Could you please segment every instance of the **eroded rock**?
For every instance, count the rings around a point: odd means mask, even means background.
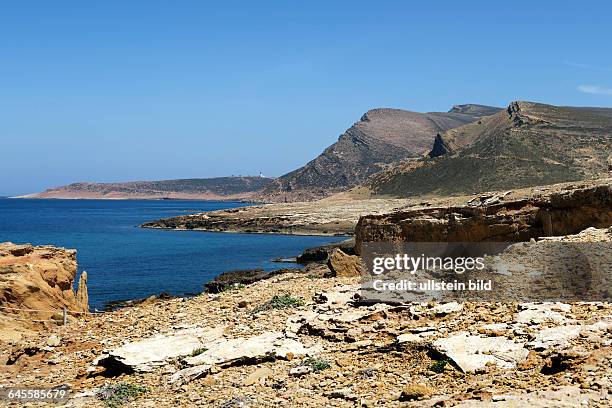
[[[110,351],[103,357],[99,359],[98,364],[109,369],[128,370],[140,372],[150,371],[153,367],[162,365],[168,360],[174,358],[188,356],[196,350],[204,348],[210,342],[221,337],[224,330],[223,326],[210,329],[185,329],[169,335],[159,334],[143,340],[128,343]],[[191,365],[200,365],[204,363]]]
[[[211,365],[198,365],[200,366],[189,367],[176,372],[170,378],[168,382],[173,385],[178,386],[185,384],[197,379],[205,376],[209,373],[211,369]]]
[[[362,264],[360,258],[357,256],[345,254],[340,248],[335,248],[329,257],[328,266],[332,272],[333,276],[342,277],[360,276],[364,274],[365,269]]]
[[[235,364],[249,361],[250,362],[260,361],[272,358],[287,358],[287,354],[291,353],[292,356],[300,356],[311,355],[320,350],[320,347],[315,347],[307,348],[300,342],[294,339],[286,337],[283,332],[267,332],[260,335],[246,338],[219,339],[205,344],[207,350],[196,356],[184,359],[188,365],[215,364],[222,366]]]
[[[503,369],[512,369],[517,367],[517,364],[526,359],[529,351],[524,348],[524,344],[515,342],[504,337],[484,337],[471,335],[467,332],[459,332],[449,337],[436,340],[433,344],[434,349],[450,358],[463,372],[476,372],[485,368],[487,364],[494,364]]]

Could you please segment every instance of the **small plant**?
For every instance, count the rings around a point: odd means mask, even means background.
[[[220,291],[221,292],[226,292],[236,290],[240,290],[245,288],[247,286],[241,283],[234,283],[232,284],[224,284]]]
[[[449,362],[449,360],[439,360],[430,365],[429,370],[438,373],[442,373]]]
[[[193,357],[197,356],[207,351],[208,349],[204,347],[203,347],[195,349],[191,352],[190,356]]]
[[[125,403],[145,393],[149,390],[145,387],[128,383],[119,383],[117,384],[107,385],[100,390],[96,395],[99,399],[103,401],[106,407],[111,408],[119,408]]]
[[[285,295],[276,295],[269,301],[257,307],[253,311],[253,313],[258,313],[262,311],[273,309],[281,309],[297,307],[304,305],[304,299],[297,297],[293,297],[287,294]]]
[[[331,365],[327,360],[309,357],[303,361],[302,365],[306,365],[311,367],[314,371],[319,371],[327,369],[331,367]]]

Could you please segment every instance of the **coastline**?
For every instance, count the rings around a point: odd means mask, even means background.
[[[490,199],[505,202],[531,199],[540,196],[563,192],[567,190],[599,185],[612,185],[612,178],[604,177],[596,179],[539,186],[499,192],[487,192],[456,196],[421,196],[414,198],[364,198],[362,193],[349,192],[336,195],[319,201],[252,205],[229,209],[204,212],[159,219],[141,224],[140,228],[186,231],[202,231],[211,232],[296,235],[313,236],[353,236],[358,222],[363,216],[378,216],[406,211],[423,211],[434,208],[453,208],[471,206],[482,199]]]
[[[106,200],[111,201],[115,200],[120,201],[127,201],[131,200],[135,201],[140,200],[163,201],[197,201],[222,202],[259,203],[250,200],[246,197],[220,196],[195,196],[180,196],[176,197],[162,196],[115,196],[111,197],[107,196],[60,196],[40,196],[37,194],[33,194],[29,195],[11,196],[0,197],[0,199],[31,200]]]

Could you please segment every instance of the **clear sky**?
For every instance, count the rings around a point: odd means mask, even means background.
[[[612,2],[515,1],[507,2],[475,1],[375,1],[152,1],[37,1],[19,0],[0,3],[0,195],[28,193],[76,181],[120,181],[258,174],[277,176],[298,167],[317,155],[367,110],[376,107],[393,107],[421,111],[447,111],[453,104],[476,103],[503,106],[516,99],[567,105],[612,106]]]

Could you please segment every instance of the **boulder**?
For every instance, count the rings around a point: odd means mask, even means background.
[[[211,365],[198,365],[200,366],[189,367],[176,372],[170,378],[168,382],[176,387],[183,385],[190,382],[194,380],[205,376],[209,373],[211,369]]]
[[[263,382],[272,375],[272,370],[266,367],[262,367],[257,369],[246,377],[243,383],[244,386],[248,386]]]
[[[430,396],[434,393],[434,390],[427,386],[423,384],[415,384],[404,387],[399,398],[399,401],[405,401],[418,400]]]
[[[561,326],[543,329],[538,333],[533,341],[527,344],[535,350],[540,351],[551,349],[561,349],[567,347],[570,341],[578,337],[582,329],[581,325],[568,325],[564,326]]]
[[[568,313],[571,311],[571,306],[568,304],[557,302],[556,303],[548,302],[539,304],[533,303],[524,303],[518,306],[521,310],[516,317],[516,321],[520,323],[535,324],[540,324],[546,322],[553,322],[559,324],[566,322],[569,319],[559,312]]]
[[[205,344],[207,350],[196,356],[185,359],[186,363],[193,366],[204,364],[216,364],[222,366],[226,366],[241,363],[263,361],[272,358],[280,358],[287,359],[288,354],[292,356],[300,356],[311,355],[316,352],[320,351],[320,347],[307,348],[300,342],[291,338],[287,338],[283,332],[266,332],[259,335],[247,338],[219,339]]]
[[[341,249],[345,254],[354,255],[354,239],[349,239],[341,242],[305,249],[303,253],[296,258],[296,262],[304,264],[315,262],[327,262],[331,253],[332,254],[335,249]]]
[[[332,272],[333,275],[339,277],[346,277],[359,276],[363,275],[365,270],[359,257],[354,255],[345,254],[341,249],[335,248],[329,257],[328,266]]]
[[[163,365],[167,360],[178,357],[188,356],[196,350],[204,348],[207,343],[219,338],[223,335],[223,326],[210,329],[185,329],[169,335],[159,334],[144,340],[128,343],[109,352],[98,360],[98,364],[109,369],[117,369],[121,372],[129,371],[144,372],[149,371],[155,367]]]
[[[496,364],[499,368],[508,369],[516,368],[517,364],[525,360],[529,352],[524,346],[524,344],[515,342],[504,337],[484,337],[471,335],[467,332],[459,332],[450,337],[438,339],[433,343],[433,347],[436,351],[445,355],[449,358],[464,372],[476,372],[485,368],[487,364]]]

